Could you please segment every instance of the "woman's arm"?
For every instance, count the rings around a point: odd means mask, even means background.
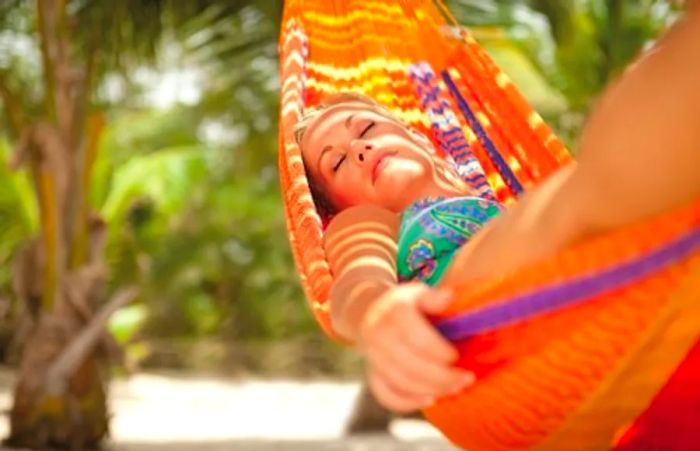
[[[367,379],[374,394],[383,405],[393,410],[407,412],[430,405],[436,397],[456,392],[474,381],[473,374],[453,366],[458,355],[456,349],[435,330],[425,316],[442,312],[449,304],[452,296],[419,283],[397,285],[396,268],[396,238],[399,226],[399,217],[395,214],[374,206],[361,206],[342,211],[331,223],[326,233],[325,249],[334,275],[334,284],[331,291],[330,307],[333,326],[340,335],[357,344],[367,359]]]
[[[691,7],[684,20],[675,26],[654,48],[627,70],[620,80],[607,91],[595,109],[583,134],[580,169],[571,184],[576,190],[585,192],[582,198],[593,228],[608,229],[680,206],[700,195],[700,13],[696,4]]]
[[[503,216],[495,220],[458,253],[445,279],[448,285],[474,278],[502,273],[553,254],[557,250],[592,234],[637,221],[687,203],[700,196],[700,9],[697,2],[691,5],[687,17],[662,39],[657,46],[627,70],[620,80],[608,89],[594,110],[583,133],[580,162],[562,169],[525,196]]]
[[[330,309],[333,326],[340,335],[353,342],[357,337],[359,324],[369,306],[385,291],[397,283],[396,270],[396,242],[400,218],[394,213],[379,207],[367,205],[347,209],[339,213],[331,222],[326,232],[324,244],[327,256],[334,278],[334,283],[331,290]]]

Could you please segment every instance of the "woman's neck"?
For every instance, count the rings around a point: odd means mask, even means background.
[[[439,180],[434,183],[427,184],[416,188],[416,190],[411,197],[411,202],[403,207],[403,209],[407,208],[416,201],[427,198],[450,198],[466,196],[470,194],[468,187],[465,185],[453,183],[447,183]]]
[[[468,195],[468,189],[464,188],[464,189],[459,188],[453,185],[441,184],[436,185],[430,185],[425,187],[421,190],[418,190],[416,198],[418,199],[428,197],[446,197],[444,198],[459,197]]]

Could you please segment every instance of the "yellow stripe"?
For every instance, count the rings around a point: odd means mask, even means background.
[[[544,122],[541,116],[535,112],[533,111],[528,118],[528,123],[530,127],[534,130],[536,130],[539,126],[543,124]]]
[[[326,64],[316,63],[309,61],[307,65],[309,70],[330,78],[348,79],[364,77],[373,71],[390,72],[394,72],[405,76],[411,64],[409,61],[402,60],[398,58],[387,58],[373,57],[366,60],[355,66],[349,67],[337,67]]]
[[[499,72],[495,80],[497,84],[500,88],[505,88],[512,83],[508,76],[503,72]]]
[[[328,302],[315,302],[311,305],[313,309],[324,313],[330,313],[329,304]]]
[[[353,22],[358,21],[366,22],[370,20],[374,22],[386,21],[394,24],[397,22],[411,23],[406,18],[402,10],[399,6],[395,5],[379,4],[372,5],[379,11],[359,10],[354,10],[342,16],[325,14],[315,11],[305,11],[302,20],[306,23],[316,23],[323,26],[332,27],[347,27],[353,25]]]

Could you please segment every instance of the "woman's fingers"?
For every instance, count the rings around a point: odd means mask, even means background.
[[[368,363],[373,370],[377,372],[380,376],[395,386],[400,387],[406,392],[418,395],[440,396],[455,393],[471,383],[474,379],[472,373],[453,367],[449,364],[439,363],[422,355],[416,353],[404,343],[394,341],[382,346],[377,346],[367,355]]]
[[[418,410],[431,404],[434,398],[430,396],[411,394],[406,392],[399,386],[395,385],[383,377],[378,373],[369,369],[367,378],[369,386],[377,401],[385,407],[398,413],[406,413]]]
[[[449,294],[431,289],[423,284],[409,284],[395,288],[391,294],[392,298],[380,305],[367,314],[368,318],[363,324],[360,332],[365,342],[377,333],[383,337],[372,341],[381,342],[393,335],[399,335],[399,338],[415,348],[417,352],[437,361],[448,363],[454,362],[458,358],[458,353],[452,344],[443,337],[437,331],[424,316],[419,305],[422,298],[431,296],[447,298]]]
[[[371,344],[365,348],[369,365],[388,381],[410,393],[435,396],[454,393],[473,381],[473,374],[452,365],[457,356],[457,351],[445,338],[441,336],[413,305],[408,304],[397,307],[382,323],[381,327],[371,330],[367,337]]]
[[[449,293],[438,291],[421,284],[407,284],[392,289],[368,310],[359,330],[359,343],[367,357],[368,373],[372,379],[371,387],[377,398],[385,407],[397,411],[407,411],[426,406],[436,397],[455,393],[474,381],[473,373],[452,366],[459,354],[454,346],[442,336],[425,317],[426,313],[439,313],[450,303]]]
[[[398,339],[414,349],[416,353],[424,356],[428,359],[443,363],[452,363],[458,359],[458,353],[454,345],[441,335],[427,319],[415,309],[411,308],[407,308],[390,320],[394,323],[392,328],[398,333]]]
[[[443,288],[439,289],[434,289],[423,286],[424,291],[420,295],[417,302],[418,308],[423,312],[430,315],[434,315],[444,312],[453,300],[453,293],[449,290]]]

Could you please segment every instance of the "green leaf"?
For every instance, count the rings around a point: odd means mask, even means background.
[[[33,191],[25,171],[12,172],[8,171],[9,147],[5,140],[0,139],[0,262],[6,263],[17,245],[23,240],[31,236],[37,231],[38,223],[38,210]]]
[[[113,314],[108,323],[108,328],[110,332],[120,344],[127,344],[143,326],[147,316],[147,307],[143,304],[134,304],[122,308]]]
[[[112,187],[101,211],[104,218],[109,222],[122,218],[135,200],[145,198],[151,200],[159,211],[169,214],[181,208],[189,197],[194,186],[205,177],[207,170],[205,155],[208,149],[202,146],[193,146],[180,148],[168,148],[151,154],[134,157],[115,171],[112,183]]]

